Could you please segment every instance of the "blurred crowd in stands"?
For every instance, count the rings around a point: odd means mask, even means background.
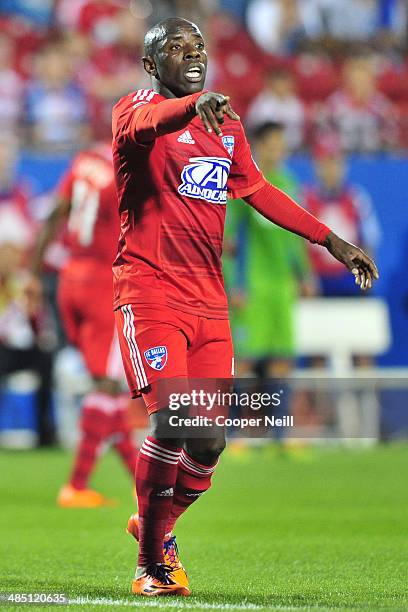
[[[287,154],[311,150],[316,162],[316,186],[303,192],[302,202],[345,237],[374,251],[379,239],[379,227],[368,194],[347,184],[347,154],[387,152],[403,156],[408,144],[408,6],[405,0],[1,0],[0,9],[0,376],[11,372],[16,362],[37,370],[49,389],[49,362],[40,355],[49,354],[59,335],[45,313],[26,314],[21,308],[21,287],[29,251],[39,226],[52,204],[52,196],[33,197],[24,179],[15,180],[15,167],[21,150],[47,155],[71,155],[95,141],[111,138],[111,107],[124,93],[150,85],[142,68],[143,39],[146,29],[164,17],[177,15],[195,21],[204,33],[209,52],[208,88],[231,96],[233,107],[240,115],[254,141],[267,136],[272,158],[265,170],[289,182],[283,167]],[[314,284],[313,294],[348,295],[354,291],[334,262],[321,261],[313,249],[309,255],[321,285]],[[59,269],[65,257],[63,241],[58,242],[49,256],[50,270]],[[335,277],[334,290],[330,277]]]
[[[78,149],[91,138],[110,135],[110,106],[125,92],[148,85],[140,60],[144,33],[149,26],[167,15],[179,15],[196,21],[205,33],[211,59],[207,86],[232,96],[235,107],[250,128],[269,119],[285,123],[290,149],[300,149],[313,143],[319,134],[330,129],[338,132],[346,150],[399,150],[407,145],[408,129],[407,3],[403,0],[78,0],[3,0],[0,7],[0,127],[2,133],[19,134],[26,145],[48,149]]]

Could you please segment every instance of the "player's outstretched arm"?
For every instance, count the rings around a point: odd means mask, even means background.
[[[373,280],[379,278],[378,270],[374,261],[361,249],[337,236],[334,232],[330,232],[326,238],[324,245],[333,256],[347,267],[353,274],[356,280],[356,284],[359,284],[362,290],[372,287]]]
[[[199,92],[184,97],[164,100],[148,103],[143,100],[134,105],[122,107],[120,102],[113,110],[113,132],[116,139],[128,140],[145,145],[152,144],[157,137],[184,129],[197,114],[201,120],[207,131],[222,135],[219,126],[224,122],[224,115],[228,115],[231,119],[239,120],[239,116],[231,109],[228,97],[218,93],[210,92],[203,93]]]
[[[374,262],[359,248],[341,239],[328,227],[295,202],[292,198],[279,189],[266,182],[264,186],[252,194],[243,199],[267,219],[290,231],[306,238],[311,242],[325,246],[333,256],[347,267],[356,276],[356,281],[363,290],[371,287],[373,279],[379,279],[378,271]]]

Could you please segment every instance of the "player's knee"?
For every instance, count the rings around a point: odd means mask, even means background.
[[[186,441],[186,452],[196,461],[204,465],[213,465],[224,450],[226,445],[225,437],[220,437],[215,439],[202,439],[198,440],[190,439]]]
[[[177,434],[171,426],[169,421],[170,417],[173,413],[168,409],[162,409],[150,415],[150,435],[154,437],[157,440],[175,447],[180,448],[183,444],[183,438]]]

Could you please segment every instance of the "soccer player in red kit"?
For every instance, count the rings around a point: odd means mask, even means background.
[[[325,247],[352,271],[362,288],[370,287],[373,277],[377,276],[375,265],[360,249],[342,240],[285,194],[267,182],[254,162],[239,118],[224,95],[203,90],[207,64],[205,45],[198,27],[183,19],[169,18],[146,32],[144,66],[151,78],[152,88],[135,91],[121,99],[113,109],[113,154],[121,223],[119,252],[114,264],[114,304],[122,355],[132,396],[143,395],[151,421],[151,433],[140,448],[136,470],[138,513],[129,520],[128,530],[139,540],[139,558],[132,589],[133,593],[147,596],[189,594],[188,580],[179,558],[172,531],[177,518],[210,487],[212,476],[225,443],[223,430],[217,429],[212,437],[170,436],[169,418],[173,413],[160,390],[163,381],[174,379],[229,379],[233,372],[233,352],[221,266],[223,230],[227,196],[244,199],[268,219]]]
[[[88,487],[88,482],[98,456],[106,443],[111,442],[127,467],[133,475],[137,451],[131,439],[131,429],[128,420],[128,397],[120,390],[124,375],[112,306],[112,278],[111,265],[116,254],[119,231],[111,147],[107,144],[98,144],[94,148],[77,155],[59,185],[56,205],[40,232],[31,267],[33,273],[32,288],[40,286],[39,279],[46,247],[55,236],[65,220],[65,238],[70,255],[60,274],[58,293],[58,304],[68,340],[80,350],[88,370],[93,379],[93,389],[83,397],[81,412],[81,437],[69,482],[61,490],[58,497],[58,504],[64,507],[92,507],[109,504],[110,500]]]

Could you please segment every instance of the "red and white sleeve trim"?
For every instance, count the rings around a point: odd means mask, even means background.
[[[133,103],[134,101],[133,108],[136,108],[135,109],[142,105],[147,104],[150,102],[157,93],[153,90],[149,89],[141,89],[136,92],[133,98]]]

